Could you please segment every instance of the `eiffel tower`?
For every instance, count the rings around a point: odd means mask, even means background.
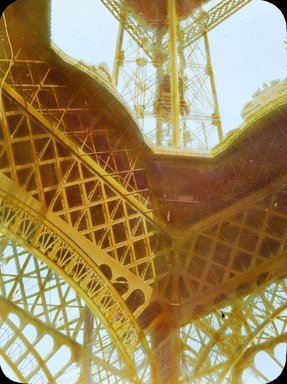
[[[75,383],[200,384],[209,383],[244,384],[249,376],[267,383],[263,367],[258,365],[257,358],[262,355],[283,369],[276,352],[283,346],[284,355],[287,336],[287,256],[287,129],[286,124],[287,90],[245,119],[242,128],[223,138],[207,33],[251,1],[243,0],[223,0],[205,13],[198,11],[202,1],[173,1],[101,0],[120,22],[120,28],[112,83],[99,72],[73,60],[50,45],[50,1],[18,0],[6,9],[0,23],[0,104],[1,120],[0,143],[0,357],[22,383]],[[182,123],[190,108],[184,97],[177,57],[178,39],[177,20],[194,14],[194,24],[185,26],[181,47],[192,47],[199,39],[203,40],[213,112],[210,117],[219,145],[201,155],[189,147]],[[157,92],[153,103],[157,129],[149,142],[145,141],[137,120],[116,89],[124,59],[121,55],[124,32],[129,34],[145,53],[157,62]],[[164,39],[164,30],[168,32],[169,40]]]

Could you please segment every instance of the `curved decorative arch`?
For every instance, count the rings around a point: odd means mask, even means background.
[[[49,212],[43,212],[43,207],[39,203],[13,184],[10,180],[1,176],[0,205],[0,230],[4,235],[18,243],[45,263],[68,283],[87,304],[90,309],[98,316],[116,344],[129,370],[132,377],[137,378],[137,373],[131,355],[140,344],[149,354],[149,348],[144,335],[124,300],[132,293],[130,289],[121,297],[108,278],[103,274],[92,255],[95,251],[101,253],[101,248],[91,247],[85,240],[78,237],[73,237],[73,229],[65,230],[66,224]]]
[[[242,383],[241,377],[244,369],[254,369],[254,358],[257,352],[264,351],[268,354],[272,355],[274,347],[281,342],[286,341],[286,323],[283,315],[287,309],[285,297],[287,290],[286,279],[282,278],[264,288],[260,293],[254,293],[243,299],[239,299],[220,311],[215,312],[195,321],[187,327],[182,329],[181,336],[184,348],[183,359],[187,365],[188,373],[185,377],[192,377],[193,382],[210,381],[217,383],[227,383],[231,382]],[[282,325],[276,326],[278,318]],[[196,350],[196,340],[199,346]]]
[[[99,319],[91,314],[83,302],[76,294],[73,289],[36,257],[12,240],[2,235],[0,257],[1,273],[0,277],[2,296],[0,300],[1,313],[0,318],[0,346],[1,352],[11,369],[18,374],[21,382],[34,383],[41,381],[55,383],[81,383],[85,381],[86,375],[90,375],[97,382],[105,382],[109,378],[116,384],[120,384],[125,380],[128,370],[116,345]],[[135,383],[146,382],[146,377],[148,373],[148,360],[144,351],[140,347],[133,355],[138,371],[138,378]],[[87,327],[87,321],[91,324]],[[28,280],[33,281],[30,285]]]

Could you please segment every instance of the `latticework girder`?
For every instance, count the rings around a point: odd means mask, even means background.
[[[42,382],[57,383],[76,382],[80,377],[81,366],[88,357],[85,353],[84,323],[85,319],[85,306],[83,301],[78,297],[73,289],[45,264],[18,244],[2,235],[1,240],[1,257],[0,261],[1,269],[1,334],[0,338],[1,354],[23,382],[36,383],[40,380]],[[130,377],[134,375],[125,364],[121,355],[118,351],[118,344],[109,337],[110,332],[98,318],[94,318],[91,337],[91,362],[89,368],[94,381],[100,376],[103,381],[111,379],[116,383],[130,382]],[[139,371],[144,368],[145,358],[143,349],[138,358],[134,357],[137,362]]]
[[[147,274],[147,282],[151,284],[155,275],[154,266],[151,265],[150,253],[154,243],[158,243],[156,238],[157,226],[149,224],[154,219],[152,211],[147,205],[148,201],[142,197],[137,189],[132,192],[128,190],[134,183],[133,171],[127,171],[109,172],[108,164],[102,162],[101,158],[104,154],[98,154],[94,147],[95,155],[101,156],[97,162],[93,160],[88,148],[89,133],[78,131],[61,132],[44,115],[18,93],[9,86],[4,84],[3,89],[9,93],[9,99],[3,98],[4,108],[8,110],[5,117],[7,131],[2,142],[2,168],[5,174],[24,187],[34,196],[44,203],[49,211],[56,212],[58,216],[79,231],[83,235],[103,248],[126,266],[131,265],[131,269],[142,278],[143,274]],[[73,135],[84,136],[84,145],[80,146],[69,139]],[[135,246],[143,252],[140,263],[134,254]],[[134,169],[139,156],[137,153],[130,166]],[[25,149],[30,157],[21,156],[20,147]],[[122,162],[129,153],[122,152],[118,160]],[[93,223],[92,216],[97,216],[97,224]],[[42,108],[49,113],[49,109],[44,104]],[[107,153],[109,163],[113,154]],[[116,234],[112,231],[113,226],[118,229]],[[116,182],[118,172],[121,182]],[[96,135],[91,132],[92,140]],[[154,256],[159,252],[155,249]],[[6,163],[7,159],[12,168]],[[51,93],[55,93],[52,86]],[[114,237],[121,235],[121,239]],[[26,112],[22,109],[26,107]]]
[[[186,3],[177,2],[171,7],[164,6],[164,2],[159,2],[157,11],[159,18],[165,19],[164,27],[158,28],[151,26],[152,22],[149,6],[140,8],[144,12],[136,12],[132,5],[116,0],[104,0],[103,3],[119,22],[119,32],[115,55],[115,59],[113,71],[117,88],[135,114],[147,141],[151,144],[162,147],[168,146],[207,149],[212,147],[223,140],[223,136],[219,105],[217,95],[207,34],[218,25],[246,5],[251,1],[225,0],[205,12],[198,6],[191,15],[187,13],[181,20],[176,21],[172,34],[167,9],[183,7],[183,15]],[[171,54],[172,35],[175,40]],[[165,9],[166,15],[159,15]],[[176,73],[176,79],[172,80]],[[153,4],[154,9],[158,6]]]
[[[152,55],[156,42],[154,33],[148,28],[135,18],[133,13],[128,10],[124,3],[118,0],[101,0],[102,2],[107,8],[115,17],[119,22],[123,22],[126,30],[130,35],[145,52],[148,56]]]
[[[183,351],[182,364],[186,374],[182,382],[207,383],[211,381],[217,383],[245,383],[242,374],[246,371],[253,372],[254,376],[267,381],[275,377],[265,377],[255,360],[256,354],[263,350],[270,359],[269,364],[272,359],[277,361],[279,372],[283,369],[285,354],[278,360],[274,353],[275,347],[281,343],[286,343],[286,316],[287,312],[286,303],[286,277],[280,279],[264,288],[249,295],[242,300],[239,298],[226,307],[219,305],[218,310],[191,323],[181,329],[181,337],[183,345]]]
[[[188,24],[190,25],[178,33],[183,36],[183,47],[193,44],[206,33],[210,31],[235,13],[250,2],[252,0],[223,0],[206,12],[202,13],[196,10],[192,16],[193,22]],[[145,25],[141,22],[138,21],[139,16],[126,7],[124,3],[119,0],[101,0],[104,5],[108,8],[118,21],[124,21],[125,29],[130,35],[152,60],[154,57],[154,51],[158,49],[155,31],[147,25]],[[161,46],[161,53],[166,59],[168,56],[168,42],[167,42]]]
[[[41,218],[41,209],[37,210],[37,205],[26,196],[24,198],[29,201],[29,205],[10,198],[4,189],[13,191],[13,186],[7,184],[4,178],[2,178],[1,197],[1,231],[8,236],[17,239],[26,248],[31,249],[32,253],[36,254],[58,273],[64,276],[77,291],[84,291],[97,308],[101,308],[101,313],[108,322],[107,327],[117,334],[116,339],[120,338],[123,342],[127,337],[125,349],[131,347],[130,337],[135,337],[135,347],[138,343],[136,325],[132,325],[132,317],[127,317],[128,309],[123,303],[123,299],[129,303],[137,292],[141,292],[142,305],[150,300],[139,290],[142,285],[138,284],[138,291],[129,286],[129,281],[120,273],[116,273],[114,269],[112,275],[107,278],[111,279],[114,275],[114,285],[108,280],[104,273],[109,271],[108,266],[101,257],[99,248],[92,249],[96,253],[99,266],[95,265],[88,249],[88,244],[84,245],[79,238],[71,243],[71,236],[75,238],[76,232],[70,231],[69,235],[64,235],[64,228],[56,218],[47,214]],[[124,291],[120,292],[121,284],[117,282],[125,280]],[[115,320],[115,316],[120,318],[120,322]],[[119,286],[118,291],[114,288]],[[44,256],[48,256],[47,260]]]
[[[274,348],[286,339],[286,234],[287,221],[286,160],[281,156],[287,137],[283,118],[286,114],[286,95],[271,103],[247,122],[240,139],[232,135],[216,150],[190,167],[195,176],[202,177],[202,184],[197,187],[192,176],[173,185],[174,177],[180,178],[185,164],[174,163],[175,171],[167,167],[156,177],[157,158],[164,163],[161,156],[153,154],[143,142],[132,117],[119,98],[97,79],[60,60],[47,43],[34,52],[28,49],[31,40],[17,36],[17,28],[9,33],[4,22],[0,30],[2,41],[0,62],[1,102],[0,159],[0,281],[1,285],[0,336],[1,354],[21,380],[35,383],[40,380],[47,382],[172,384],[181,383],[241,383],[246,370],[256,377],[267,377],[257,366],[254,358],[263,349],[282,368],[282,360],[275,357]],[[68,358],[55,368],[53,360],[64,344]],[[53,341],[48,353],[37,346],[48,334]],[[170,205],[172,198],[160,193],[163,183],[167,191],[176,190],[173,211]],[[238,2],[222,2],[228,15],[237,9]],[[30,5],[33,0],[19,0],[35,22]],[[224,16],[218,8],[211,25]],[[16,16],[8,11],[7,18],[9,27]],[[32,324],[36,337],[26,330]]]
[[[285,205],[286,195],[286,175],[270,186],[266,187],[193,227],[186,236],[177,249],[181,250],[181,262],[186,273],[181,274],[185,286],[188,291],[187,297],[195,294],[198,298],[188,299],[182,310],[182,319],[191,316],[196,308],[206,308],[209,301],[218,304],[236,293],[240,294],[255,289],[266,280],[273,280],[286,269],[286,225],[287,221]],[[205,254],[211,255],[206,259]]]
[[[220,24],[250,2],[252,0],[223,0],[215,6],[206,12],[199,13],[198,17],[197,19],[195,15],[195,22],[186,27],[182,32],[182,36],[184,36],[184,40],[183,45],[185,47],[193,44],[201,37],[206,33],[210,31]]]

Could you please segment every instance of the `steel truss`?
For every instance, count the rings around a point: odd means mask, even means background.
[[[242,299],[235,300],[231,306],[219,306],[218,310],[182,328],[180,332],[182,343],[182,368],[185,373],[182,383],[207,383],[211,382],[220,383],[244,383],[243,373],[248,373],[253,376],[254,382],[267,382],[275,378],[266,376],[264,368],[256,363],[256,355],[264,350],[265,357],[277,364],[279,373],[284,367],[284,354],[279,361],[278,356],[275,352],[275,348],[281,343],[286,344],[286,316],[287,312],[286,301],[287,287],[285,277],[250,295]]]
[[[114,75],[117,88],[134,112],[147,142],[157,146],[171,146],[198,149],[210,149],[223,140],[220,112],[216,89],[208,40],[208,33],[218,25],[250,2],[252,0],[224,0],[206,12],[198,9],[187,19],[177,23],[176,34],[176,45],[175,50],[180,62],[179,68],[174,69],[168,58],[173,56],[169,51],[171,40],[168,31],[152,29],[149,25],[138,21],[137,16],[119,0],[100,0],[119,22],[119,34],[115,57]],[[172,105],[171,87],[172,82],[169,73],[178,72],[177,84],[179,96],[180,111],[174,116]],[[174,131],[178,131],[178,139],[173,138]],[[179,128],[173,127],[175,123]]]
[[[15,242],[1,235],[1,334],[0,338],[1,354],[22,381],[31,383],[44,382],[54,383],[77,382],[81,383],[83,378],[82,368],[89,370],[92,379],[96,381],[100,377],[103,382],[110,380],[116,383],[127,383],[133,375],[131,368],[126,365],[122,356],[118,349],[118,344],[110,337],[110,333],[101,320],[96,317],[92,318],[90,340],[91,348],[89,356],[85,349],[85,320],[86,314],[84,302],[79,298],[73,289],[45,264],[28,251]],[[145,375],[144,369],[146,356],[142,349],[140,354],[136,351],[132,358],[137,362],[139,375]],[[90,355],[89,366],[85,364]]]
[[[286,269],[286,175],[281,174],[251,195],[249,188],[239,202],[234,204],[231,194],[222,210],[181,233],[181,240],[159,218],[148,176],[148,164],[142,147],[134,147],[124,132],[119,134],[110,126],[103,124],[84,97],[83,89],[72,90],[58,76],[52,63],[26,56],[24,51],[15,52],[12,62],[8,42],[4,33],[0,62],[1,104],[0,163],[0,279],[1,287],[0,338],[1,354],[22,381],[36,382],[123,383],[226,383],[241,382],[244,369],[265,380],[264,375],[255,364],[254,357],[262,349],[275,360],[274,348],[286,338],[286,280],[281,276]],[[63,345],[68,359],[62,360],[56,372],[50,360],[61,351]],[[46,335],[51,338],[50,347],[46,354],[39,346]],[[234,171],[233,189],[238,187],[243,165]],[[218,173],[218,184],[227,164],[223,164]],[[222,199],[217,189],[212,194]],[[170,358],[175,366],[167,367]]]
[[[134,360],[142,359],[150,349],[138,322],[145,318],[145,327],[149,326],[152,319],[146,319],[145,311],[150,314],[151,286],[155,280],[157,261],[168,244],[160,232],[161,223],[154,220],[151,206],[151,194],[147,186],[142,154],[135,148],[129,148],[124,136],[117,138],[109,128],[100,126],[96,131],[91,121],[95,120],[94,116],[87,117],[88,110],[75,95],[67,100],[65,86],[54,81],[52,68],[42,60],[16,59],[6,78],[9,51],[3,43],[1,68],[2,74],[1,116],[1,232],[41,259],[58,274],[63,276],[76,291],[81,293],[98,314],[101,323],[100,334],[106,329],[116,350],[120,353],[120,363],[125,362],[125,373],[129,381],[132,376],[135,383],[140,381],[139,372],[145,369],[145,362],[135,369]],[[28,192],[19,194],[15,191],[20,187]],[[104,354],[109,353],[104,344],[100,347]],[[36,380],[36,372],[27,374]],[[83,242],[86,243],[86,250],[83,254]],[[72,120],[74,131],[69,128]],[[71,235],[74,240],[74,247],[71,243]],[[101,380],[107,380],[101,373]],[[14,200],[16,195],[23,198]],[[43,219],[50,215],[50,220]],[[112,373],[111,365],[107,368]],[[99,335],[98,340],[103,343]]]

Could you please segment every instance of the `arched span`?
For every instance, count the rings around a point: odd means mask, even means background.
[[[16,187],[6,178],[1,176],[0,205],[0,231],[9,238],[15,241],[40,259],[67,282],[87,304],[92,311],[98,316],[116,344],[133,378],[137,376],[136,370],[131,355],[141,343],[148,353],[148,347],[144,337],[133,315],[123,300],[130,295],[130,291],[121,297],[112,284],[105,276],[99,267],[90,257],[92,252],[101,252],[100,248],[88,248],[84,241],[73,237],[73,230],[65,231],[65,224],[48,212],[43,213],[41,205],[35,200]]]

